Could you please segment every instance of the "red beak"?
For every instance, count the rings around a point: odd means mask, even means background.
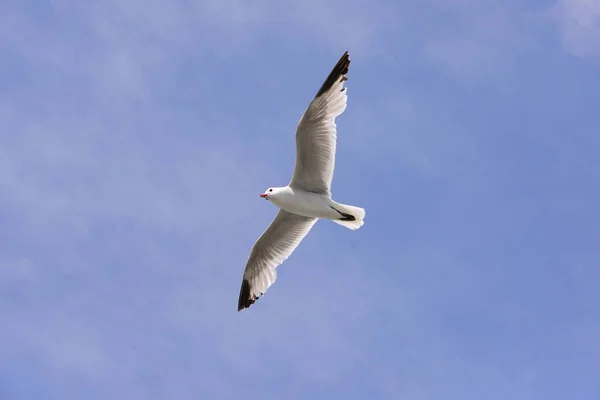
[[[259,195],[262,199],[263,198],[268,197],[266,196],[268,195],[264,193]]]

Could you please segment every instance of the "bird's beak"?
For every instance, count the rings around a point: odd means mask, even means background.
[[[264,193],[259,195],[261,198],[266,198],[267,196],[268,195]]]

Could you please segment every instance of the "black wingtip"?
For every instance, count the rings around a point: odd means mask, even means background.
[[[248,308],[255,303],[256,299],[250,292],[250,285],[248,279],[243,279],[242,285],[240,290],[240,294],[238,302],[238,312],[243,309]]]
[[[342,77],[342,80],[346,80],[345,76],[348,72],[350,63],[349,55],[349,51],[346,51],[342,56],[335,66],[332,70],[315,97],[319,97],[326,92]]]

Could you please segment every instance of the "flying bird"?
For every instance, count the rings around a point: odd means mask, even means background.
[[[331,185],[334,171],[337,135],[335,119],[345,111],[347,103],[347,94],[344,86],[350,63],[349,54],[347,50],[335,66],[300,119],[296,132],[296,160],[292,178],[286,187],[270,187],[259,196],[271,202],[280,208],[274,220],[254,245],[250,253],[245,269],[238,302],[238,311],[251,306],[276,281],[276,268],[288,258],[319,219],[328,219],[354,231],[364,224],[365,212],[363,208],[338,203],[332,200]]]

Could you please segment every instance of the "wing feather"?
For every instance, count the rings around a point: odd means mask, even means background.
[[[245,269],[238,304],[238,311],[251,306],[276,280],[276,268],[290,256],[310,230],[318,219],[306,217],[280,210],[273,221],[253,246]]]
[[[304,113],[298,125],[296,135],[296,162],[290,186],[317,193],[329,194],[335,166],[335,160],[337,133],[335,118],[345,111],[347,103],[347,94],[344,85],[350,62],[349,53],[345,52],[331,72]]]

